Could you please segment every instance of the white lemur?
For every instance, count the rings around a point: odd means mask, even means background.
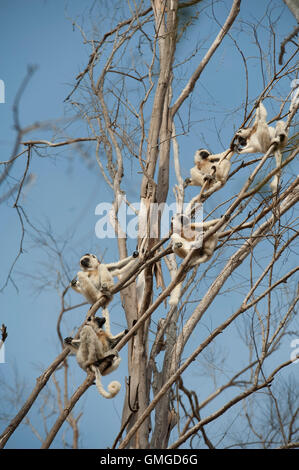
[[[105,308],[112,299],[111,289],[113,288],[114,284],[113,277],[123,275],[131,268],[135,258],[139,255],[138,251],[134,251],[132,256],[130,256],[118,262],[107,264],[102,264],[94,254],[86,254],[80,258],[80,264],[82,271],[77,272],[77,278],[74,278],[71,282],[71,287],[77,292],[82,294],[91,305],[102,296],[105,296],[106,300],[102,308]]]
[[[268,125],[266,120],[267,116],[267,112],[265,107],[261,102],[256,110],[255,119],[253,126],[244,129],[240,129],[236,134],[233,140],[232,148],[240,154],[249,153],[266,153],[272,144],[275,144],[273,151],[275,158],[277,168],[281,166],[282,156],[281,151],[287,143],[288,135],[287,127],[285,122],[281,120],[277,121],[275,128]],[[270,185],[273,192],[277,190],[280,174],[280,172],[274,176]]]
[[[217,232],[213,234],[202,243],[202,238],[205,232],[211,227],[217,223],[220,219],[215,219],[205,222],[192,223],[188,215],[182,214],[178,214],[172,218],[172,233],[171,238],[173,251],[181,258],[185,258],[192,249],[197,249],[191,262],[190,266],[193,267],[201,263],[208,261],[212,256],[218,241],[218,236]]]
[[[249,153],[266,153],[268,150],[271,144],[276,144],[276,148],[274,150],[283,148],[286,144],[288,135],[285,122],[281,120],[277,122],[275,128],[268,125],[266,120],[267,116],[267,112],[265,107],[261,101],[256,110],[255,119],[253,126],[244,129],[240,129],[236,134],[233,141],[233,149],[240,154]]]
[[[104,398],[113,398],[119,391],[122,385],[117,381],[112,381],[108,386],[108,392],[106,392],[101,383],[101,377],[109,374],[113,371],[117,369],[121,360],[117,351],[113,349],[123,337],[127,334],[128,330],[125,330],[117,335],[113,336],[101,328],[107,319],[96,317],[89,317],[86,324],[82,329],[80,333],[80,340],[75,340],[70,337],[64,339],[65,344],[70,347],[72,351],[76,354],[76,358],[78,363],[81,368],[88,372],[90,370],[95,373],[96,385],[99,392]]]
[[[208,261],[212,257],[218,241],[218,236],[217,232],[211,235],[210,237],[203,241],[202,239],[205,232],[219,221],[221,219],[214,219],[207,222],[192,223],[189,216],[182,214],[176,214],[172,219],[171,224],[172,234],[171,236],[172,248],[175,254],[184,259],[189,254],[191,250],[195,249],[193,257],[190,261],[190,266],[191,268]],[[173,288],[170,298],[169,304],[173,306],[178,304],[182,281]]]
[[[212,154],[206,149],[200,149],[195,152],[194,159],[195,166],[190,169],[190,174],[191,178],[186,178],[184,185],[204,186],[208,190],[212,188],[213,192],[224,186],[227,180],[231,166],[230,160],[234,153],[234,151],[229,149],[219,154]]]

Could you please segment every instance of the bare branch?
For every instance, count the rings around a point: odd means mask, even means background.
[[[235,20],[239,13],[241,0],[234,0],[232,5],[231,10],[224,24],[210,48],[193,74],[189,80],[186,86],[172,107],[171,112],[172,116],[174,116],[188,96],[189,96],[193,89],[202,72],[219,46]]]

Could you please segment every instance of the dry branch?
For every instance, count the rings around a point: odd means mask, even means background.
[[[77,402],[80,398],[93,383],[95,378],[94,373],[88,375],[83,383],[79,386],[70,399],[53,426],[48,435],[44,441],[41,447],[43,449],[48,449],[56,435],[64,422],[68,417],[73,408]]]
[[[193,315],[186,324],[181,334],[176,343],[175,350],[173,353],[173,363],[171,370],[173,374],[161,389],[124,439],[119,448],[125,448],[127,444],[142,423],[155,407],[158,402],[176,380],[208,344],[239,316],[239,315],[245,311],[247,307],[243,306],[225,322],[218,327],[214,331],[188,358],[181,367],[177,368],[177,362],[181,355],[182,349],[195,326],[220,289],[231,274],[251,252],[252,248],[263,238],[259,235],[264,235],[272,226],[275,221],[275,217],[273,216],[259,227],[253,235],[250,240],[246,241],[243,245],[231,258],[222,272],[213,283]],[[287,191],[287,195],[281,204],[280,210],[280,214],[284,213],[291,207],[299,201],[299,179],[298,177],[296,183],[297,189],[290,194]],[[299,269],[297,268],[281,279],[279,283],[283,282],[291,275]],[[147,313],[145,311],[144,317],[152,313],[152,306]],[[141,318],[129,333],[130,334],[143,318]],[[118,347],[123,347],[120,343]],[[162,293],[160,297],[164,297]],[[174,369],[177,372],[173,373]]]
[[[213,55],[221,43],[227,33],[230,29],[235,20],[239,13],[240,9],[241,0],[234,0],[232,5],[231,10],[223,26],[214,41],[210,48],[195,71],[192,75],[184,89],[172,107],[171,112],[173,117],[177,112],[183,103],[192,91],[202,72],[205,68]]]
[[[173,444],[168,449],[173,449],[179,447],[183,443],[191,436],[199,430],[205,425],[214,420],[225,413],[229,409],[237,403],[243,400],[254,393],[264,388],[269,386],[272,382],[276,375],[282,368],[286,367],[291,364],[291,361],[287,361],[279,366],[279,368],[275,369],[269,376],[265,381],[258,385],[254,385],[250,388],[245,391],[226,403],[226,404],[206,418],[203,419],[188,431],[182,436]]]

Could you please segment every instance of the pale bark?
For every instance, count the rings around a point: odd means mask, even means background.
[[[214,448],[214,440],[204,426],[220,417],[241,401],[247,407],[247,399],[263,388],[271,398],[277,419],[280,439],[283,448],[297,447],[297,435],[286,432],[279,403],[269,387],[272,380],[289,362],[278,365],[271,374],[264,374],[264,362],[280,344],[298,301],[298,292],[291,298],[285,311],[278,322],[272,312],[274,292],[298,275],[298,267],[274,276],[274,268],[284,263],[287,250],[292,250],[297,236],[291,210],[299,200],[299,179],[293,176],[286,176],[287,183],[272,197],[264,191],[272,177],[291,168],[299,149],[294,138],[290,139],[281,167],[267,171],[275,149],[273,144],[262,157],[244,160],[229,176],[227,188],[236,174],[243,186],[211,210],[207,220],[217,211],[217,223],[205,233],[203,242],[217,232],[219,241],[211,260],[190,271],[190,261],[197,253],[194,249],[179,264],[169,242],[171,232],[161,241],[161,214],[157,212],[151,219],[152,203],[168,203],[172,151],[177,184],[173,188],[178,213],[182,211],[185,194],[181,169],[188,170],[190,158],[186,164],[185,147],[180,151],[176,136],[176,127],[200,78],[225,38],[233,35],[232,27],[239,15],[241,0],[232,0],[229,4],[230,10],[218,33],[205,50],[178,93],[175,73],[177,64],[175,60],[176,50],[180,37],[178,29],[180,10],[202,2],[194,0],[182,3],[177,0],[152,0],[150,9],[142,10],[143,3],[135,4],[130,18],[120,22],[95,43],[87,65],[77,77],[75,87],[67,99],[74,93],[83,79],[90,81],[90,94],[86,109],[78,101],[73,104],[89,128],[90,137],[61,138],[22,141],[23,134],[16,118],[18,142],[11,159],[0,163],[12,165],[22,154],[27,154],[26,170],[17,189],[16,210],[31,161],[30,156],[33,149],[51,148],[87,142],[94,146],[95,158],[106,185],[113,194],[110,221],[117,237],[117,246],[120,260],[128,255],[127,234],[122,231],[119,220],[119,209],[122,201],[132,208],[124,187],[126,160],[130,155],[142,177],[139,197],[145,211],[135,211],[139,222],[138,248],[140,252],[134,267],[111,289],[114,295],[119,292],[129,332],[117,345],[118,352],[128,343],[128,379],[120,429],[116,432],[112,448],[168,448],[174,426],[178,436],[170,448],[176,448],[200,432],[207,447]],[[199,400],[182,382],[182,373],[193,370],[193,361],[203,356],[222,333],[253,308],[259,328],[258,345],[252,343],[248,364],[239,371],[233,370],[230,378]],[[59,384],[55,382],[59,415],[43,443],[43,448],[49,448],[65,421],[73,427],[73,447],[78,446],[78,426],[71,410],[95,379],[91,373],[69,399],[66,360],[69,351],[66,347],[37,380],[37,384],[24,405],[0,437],[0,448],[4,447],[9,438],[26,416],[54,371],[64,362],[64,396],[63,400]],[[209,311],[233,277],[239,275],[238,269],[246,259],[250,260],[250,272],[246,293],[233,313],[214,324],[190,352],[186,353],[192,333],[200,324],[206,332]],[[293,51],[283,67],[272,75],[249,113],[248,82],[245,100],[243,128],[249,122],[259,101],[275,96],[275,87],[281,78],[290,78],[295,71]],[[129,41],[140,33],[150,44],[145,68],[134,64],[126,70],[120,57]],[[273,244],[273,257],[258,275],[253,274],[255,248],[268,238]],[[178,285],[181,289],[179,305],[170,307],[164,317],[155,321],[151,318],[163,304],[167,306],[167,299]],[[279,113],[270,122],[286,118],[289,127],[295,115],[296,109],[289,113],[284,110],[288,99],[287,95],[281,102]],[[238,386],[238,392],[222,406],[215,408],[213,400],[223,397],[225,390]],[[202,188],[189,203],[189,208],[198,200],[212,200],[213,192]],[[62,295],[62,306],[57,323],[58,338],[64,347],[60,327],[63,314],[67,311],[64,305],[65,288]],[[88,311],[87,316],[94,316],[104,304],[105,298],[101,297]],[[126,80],[133,81],[142,90],[138,97],[131,95]],[[262,436],[255,431],[253,421],[246,410],[246,417],[249,428],[262,442]],[[202,419],[202,410],[208,403],[213,409]],[[253,168],[249,177],[242,179],[242,169]],[[262,300],[267,304],[266,313],[257,311]],[[190,412],[185,406],[179,392],[189,399]],[[235,45],[247,65],[244,53],[233,39]],[[26,145],[26,150],[17,154],[19,144]],[[227,260],[227,247],[231,248],[236,245]],[[197,287],[200,292],[198,301],[193,290]],[[171,279],[165,288],[163,276]],[[251,381],[241,380],[248,372]],[[113,82],[112,76],[120,78],[120,82]],[[233,128],[237,124],[230,113]],[[32,425],[32,432],[41,437]],[[296,421],[296,412],[290,420]],[[187,127],[182,123],[183,134]],[[289,211],[290,220],[285,220]]]

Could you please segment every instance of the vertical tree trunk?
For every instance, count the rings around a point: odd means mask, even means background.
[[[148,137],[147,155],[145,168],[146,173],[143,177],[141,188],[141,202],[147,210],[148,231],[147,250],[151,249],[156,240],[150,233],[150,229],[154,229],[155,236],[159,235],[159,214],[151,212],[152,203],[159,202],[165,202],[168,194],[169,168],[169,162],[171,127],[169,123],[169,110],[170,106],[172,69],[176,42],[176,33],[178,0],[151,0],[155,18],[156,34],[159,49],[160,73],[155,93]],[[149,404],[150,385],[151,375],[148,368],[148,340],[149,320],[139,329],[130,346],[128,363],[130,379],[130,394],[127,390],[122,419],[123,425],[130,419],[127,428],[129,430]],[[140,309],[137,315],[137,319],[145,312],[152,302],[153,276],[153,268],[147,268],[144,273],[144,280],[145,286]],[[129,447],[136,448],[149,448],[150,422],[147,418],[130,443]],[[159,156],[159,170],[157,186],[153,184],[158,158]],[[139,236],[140,244],[143,238]],[[127,402],[130,396],[131,403]]]

